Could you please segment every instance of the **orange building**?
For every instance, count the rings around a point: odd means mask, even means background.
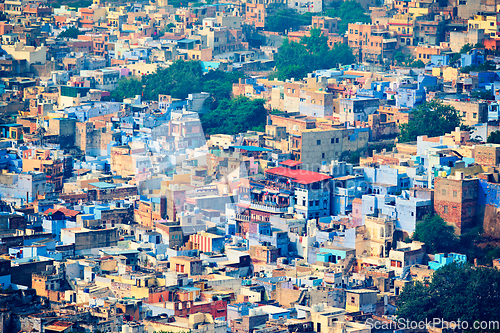
[[[419,46],[415,47],[415,56],[416,60],[420,60],[426,63],[430,61],[432,55],[439,55],[441,52],[441,48],[438,46],[431,46],[428,45],[424,46]]]
[[[249,3],[246,4],[245,21],[246,23],[253,26],[257,28],[264,28],[265,24],[266,12],[265,5],[256,3],[255,4]]]
[[[47,183],[54,185],[54,191],[59,192],[63,189],[63,169],[64,161],[59,151],[55,150],[41,149],[30,149],[23,151],[23,172],[28,172],[33,171],[46,173]]]
[[[348,25],[347,37],[348,39],[348,44],[359,57],[361,62],[366,62],[379,63],[384,59],[391,59],[393,56],[398,46],[398,42],[397,37],[393,31],[387,30],[385,26],[381,25],[354,23]]]
[[[80,13],[80,17],[81,15],[79,22],[80,27],[85,28],[92,28],[94,24],[94,10],[91,8],[81,8],[79,9]]]

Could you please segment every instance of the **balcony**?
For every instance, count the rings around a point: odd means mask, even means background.
[[[246,222],[250,222],[251,220],[251,216],[240,214],[236,214],[235,216],[235,220],[240,221]]]
[[[285,193],[290,193],[294,191],[294,186],[290,184],[287,184],[283,182],[279,182],[270,180],[252,180],[252,183],[256,183],[264,185],[264,190],[270,190],[268,191],[279,190],[285,190]]]
[[[239,203],[242,204],[246,205],[250,205],[250,207],[248,208],[264,211],[275,213],[286,213],[288,210],[288,206],[273,204],[269,204],[261,202],[257,202],[259,203],[253,201],[251,202],[247,200],[240,200]]]
[[[240,214],[236,214],[235,216],[235,220],[243,222],[269,222],[269,217],[265,217],[262,219],[256,219],[251,217],[251,216]]]

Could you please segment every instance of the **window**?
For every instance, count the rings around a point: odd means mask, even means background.
[[[335,143],[335,138],[331,138],[331,144]]]
[[[322,153],[322,157],[324,160],[325,157],[325,153]]]
[[[317,140],[317,145],[321,145],[321,140]]]
[[[477,117],[477,113],[473,113],[473,119],[476,119]]]
[[[446,195],[446,191],[444,188],[442,191],[442,195],[445,196]]]
[[[453,190],[453,197],[455,197],[456,199],[457,195],[457,190]]]
[[[444,208],[444,212],[445,214],[448,213],[448,208],[445,204]]]

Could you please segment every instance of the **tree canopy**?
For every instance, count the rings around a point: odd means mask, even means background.
[[[491,143],[498,144],[500,143],[500,131],[495,131],[491,133],[490,134],[487,139],[487,143]]]
[[[412,111],[413,118],[406,124],[400,124],[400,130],[399,141],[402,142],[416,141],[417,136],[426,135],[429,137],[433,137],[440,136],[453,131],[457,127],[461,125],[462,120],[457,110],[452,106],[443,104],[437,100],[423,103],[417,107]]]
[[[349,0],[340,3],[342,4],[338,4],[333,8],[329,9],[325,12],[327,16],[332,17],[337,17],[341,19],[338,25],[339,33],[341,34],[347,31],[349,23],[355,23],[359,22],[364,23],[371,23],[371,19],[369,15],[366,14],[363,8],[360,3],[354,0]]]
[[[119,81],[118,88],[111,92],[111,97],[119,101],[137,95],[143,94],[143,99],[148,100],[156,100],[159,94],[170,95],[174,98],[185,99],[190,94],[205,91],[214,95],[213,101],[231,97],[232,85],[245,75],[239,72],[225,72],[217,70],[203,74],[200,61],[189,61],[177,60],[170,66],[166,68],[158,68],[154,73],[137,78],[123,78]]]
[[[328,38],[318,29],[310,29],[310,36],[304,36],[299,43],[285,39],[282,45],[279,49],[276,61],[277,73],[277,77],[281,80],[292,78],[301,79],[311,72],[320,69],[326,69],[333,68],[339,65],[352,64],[355,60],[351,48],[347,45],[342,43],[334,44],[331,49],[328,45]]]
[[[451,263],[437,270],[428,283],[418,282],[405,286],[397,302],[397,317],[409,320],[421,321],[426,319],[432,321],[433,318],[441,318],[447,321],[466,321],[471,329],[474,321],[495,321],[500,317],[500,271],[493,268],[477,267],[455,263]],[[486,329],[490,332],[495,330]]]
[[[78,29],[79,28],[73,27],[69,27],[69,28],[59,34],[58,37],[65,38],[78,38],[78,36],[83,34],[85,34]]]
[[[248,131],[246,130],[264,131],[265,121],[267,115],[267,111],[264,106],[265,100],[261,99],[250,99],[243,96],[232,99],[225,99],[221,101],[217,108],[201,115],[201,120],[205,134],[235,134]]]
[[[425,63],[423,61],[419,59],[420,60],[416,60],[410,63],[409,62],[409,67],[416,68],[421,68],[425,67]]]
[[[496,69],[496,65],[490,61],[486,61],[478,65],[467,66],[461,67],[460,71],[463,73],[469,73],[472,71],[489,71],[494,70]]]
[[[264,106],[265,101],[259,99],[253,100],[243,97],[232,99],[232,85],[245,76],[240,72],[225,72],[217,70],[203,74],[200,61],[186,61],[178,60],[167,68],[159,68],[155,73],[143,76],[141,79],[133,77],[120,79],[117,89],[111,92],[111,98],[120,101],[127,98],[142,94],[144,100],[156,100],[159,94],[170,95],[174,98],[185,99],[190,93],[208,92],[211,96],[205,103],[210,111],[200,117],[205,134],[219,133],[224,134],[234,134],[251,130],[263,131],[267,112]]]
[[[122,77],[118,83],[118,88],[112,91],[111,92],[111,99],[118,101],[123,101],[124,98],[134,97],[134,96],[142,94],[142,84],[140,80],[134,77],[126,78],[128,77]]]
[[[447,253],[455,250],[459,241],[454,233],[454,226],[448,225],[439,215],[425,216],[423,221],[417,224],[413,236],[413,240],[424,242],[426,246],[427,253],[435,254],[436,253]]]
[[[479,99],[488,100],[494,100],[495,98],[493,94],[492,90],[476,89],[472,91],[471,96],[471,97]]]
[[[295,10],[291,9],[287,9],[285,10],[281,10],[277,12],[273,15],[266,18],[266,23],[265,30],[270,31],[283,33],[286,31],[294,30],[293,31],[299,30],[300,26],[311,25],[313,13],[298,14]]]

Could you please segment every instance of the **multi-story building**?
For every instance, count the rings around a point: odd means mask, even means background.
[[[63,185],[64,159],[61,152],[57,150],[35,149],[28,149],[23,151],[23,172],[28,172],[32,171],[45,173],[47,178],[47,183],[52,184],[55,191],[62,191]]]
[[[445,40],[445,22],[442,17],[438,16],[437,15],[437,19],[431,21],[429,20],[418,20],[415,22],[414,33],[414,41],[419,43],[423,43],[434,46],[439,44]]]
[[[245,22],[250,25],[254,26],[256,28],[264,28],[265,24],[266,16],[266,9],[264,4],[258,3],[246,3],[245,14]]]
[[[322,11],[322,1],[318,0],[298,0],[294,1],[288,1],[288,8],[295,9],[298,13],[302,14],[307,13],[321,13]]]
[[[293,193],[295,201],[293,204],[294,210],[298,213],[302,214],[308,218],[317,218],[330,215],[330,177],[316,172],[299,169],[287,166],[287,161],[281,163],[282,166],[275,168],[266,170],[265,174],[271,185],[284,185],[289,184],[293,189]],[[270,196],[264,192],[264,199],[279,200]]]
[[[355,55],[358,55],[360,61],[370,63],[381,63],[387,59],[392,59],[392,57],[396,51],[398,44],[398,39],[396,34],[392,31],[387,30],[383,25],[366,24],[356,23],[352,23],[348,25],[347,37],[348,39],[348,45],[352,48]]]
[[[435,192],[434,199],[434,209],[436,213],[444,219],[444,221],[453,226],[457,234],[460,234],[476,225],[476,219],[478,196],[478,178],[465,178],[463,173],[456,171],[456,175],[445,178],[436,177],[434,181]]]
[[[483,29],[485,36],[492,38],[497,38],[498,27],[497,24],[497,15],[493,13],[489,14],[486,13],[474,15],[474,17],[468,20],[468,26],[469,30],[474,29]]]
[[[322,165],[328,163],[332,160],[337,160],[346,155],[366,148],[369,138],[369,128],[340,128],[338,129],[314,129],[302,131],[300,135],[291,137],[290,145],[292,154],[295,159],[299,160],[303,163],[302,168],[308,170],[319,172]]]
[[[30,172],[24,172],[20,174],[10,173],[4,173],[0,175],[0,196],[7,201],[15,201],[20,203],[20,205],[25,202],[31,202],[37,199],[38,195],[44,195],[52,190],[52,186],[48,186],[46,173],[40,172],[32,171]]]
[[[380,104],[379,99],[375,98],[365,98],[357,97],[355,98],[346,98],[340,99],[339,104],[339,118],[341,122],[345,123],[349,123],[351,125],[355,125],[356,121],[365,122],[368,120],[368,116],[376,112]]]
[[[221,252],[224,245],[224,237],[210,233],[204,232],[199,232],[189,236],[189,240],[192,244],[194,249],[198,249],[202,252]]]
[[[473,101],[460,101],[448,99],[444,99],[442,104],[450,105],[454,107],[459,113],[462,118],[464,125],[472,126],[478,124],[484,123],[488,121],[488,103],[481,101],[471,102]]]
[[[325,30],[329,33],[334,33],[338,32],[338,28],[339,18],[333,18],[325,16],[313,16],[312,19],[312,24],[311,22],[312,27],[316,29]]]
[[[500,144],[495,144],[487,143],[489,144],[479,145],[475,145],[475,163],[479,164],[483,166],[496,166],[500,165]]]

